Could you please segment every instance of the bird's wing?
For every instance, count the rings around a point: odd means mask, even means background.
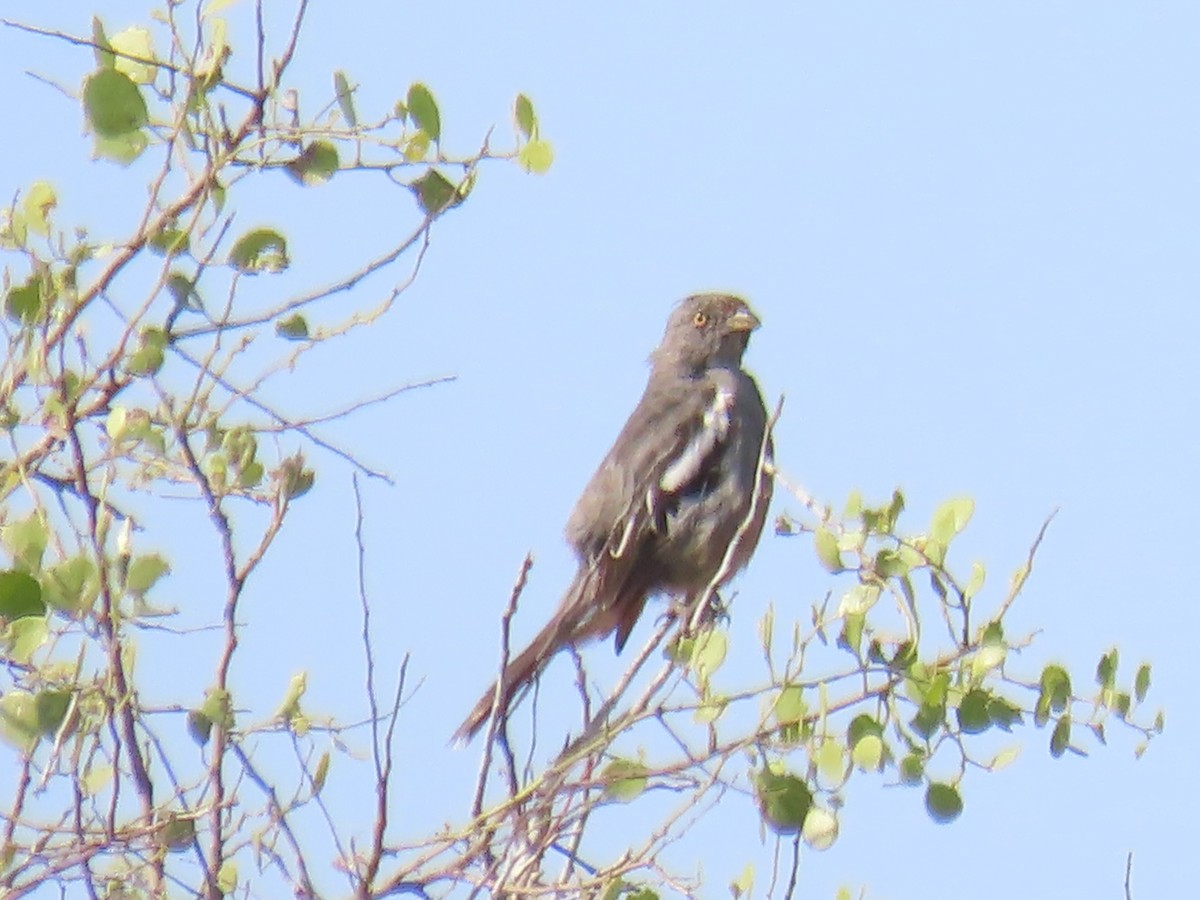
[[[688,491],[705,473],[708,463],[729,437],[731,422],[730,412],[735,402],[737,382],[733,374],[717,370],[695,380],[678,377],[651,378],[646,391],[577,504],[568,523],[568,537],[586,560],[603,555],[613,559],[625,557],[650,535],[675,497]]]

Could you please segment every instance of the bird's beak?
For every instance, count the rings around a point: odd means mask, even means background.
[[[740,332],[751,332],[757,329],[761,323],[759,319],[747,308],[743,307],[727,320],[728,327],[731,331]]]

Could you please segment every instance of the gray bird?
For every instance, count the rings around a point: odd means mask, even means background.
[[[691,609],[720,570],[727,549],[758,500],[717,586],[721,586],[748,562],[762,531],[772,490],[770,473],[758,471],[768,419],[756,381],[740,367],[750,334],[761,323],[743,299],[717,292],[688,296],[672,310],[660,345],[650,356],[651,371],[644,393],[612,447],[582,493],[566,525],[566,536],[579,558],[579,569],[549,623],[502,671],[498,712],[504,716],[518,692],[530,684],[560,649],[614,633],[616,651],[622,650],[650,595],[669,595]],[[456,733],[456,740],[470,740],[488,719],[497,693],[495,684],[485,692]],[[773,446],[768,438],[766,453],[769,461]]]

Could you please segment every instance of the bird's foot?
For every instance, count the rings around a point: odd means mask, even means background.
[[[689,599],[672,600],[668,611],[664,614],[668,621],[681,621],[684,632],[698,631],[722,622],[729,622],[728,608],[717,592],[711,592],[697,617],[695,602]]]

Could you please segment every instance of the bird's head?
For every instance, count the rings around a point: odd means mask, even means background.
[[[655,364],[679,365],[693,371],[718,366],[739,367],[752,331],[759,327],[760,321],[742,298],[722,293],[702,293],[687,297],[676,306],[670,317],[661,344],[651,357]]]

